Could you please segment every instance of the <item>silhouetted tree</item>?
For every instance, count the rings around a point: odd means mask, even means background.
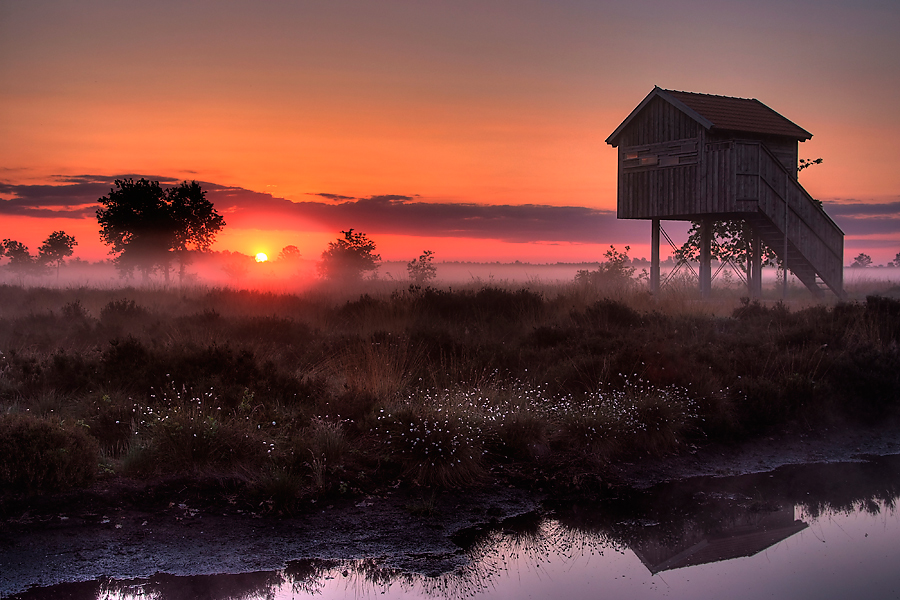
[[[277,257],[277,261],[289,262],[293,262],[298,260],[302,257],[299,248],[294,245],[288,245],[282,249]]]
[[[341,232],[345,237],[329,243],[328,247],[322,254],[322,258],[319,264],[319,272],[322,277],[332,280],[360,280],[364,272],[375,271],[378,267],[381,259],[380,255],[375,253],[376,245],[363,233],[354,233],[353,229]]]
[[[712,241],[710,251],[711,257],[720,261],[728,261],[739,268],[746,275],[749,271],[752,254],[752,238],[745,223],[741,221],[715,221],[712,225]],[[695,262],[700,260],[701,235],[699,222],[692,222],[692,226],[688,232],[688,240],[675,253],[676,258]],[[775,252],[761,241],[761,266],[774,266],[780,263]]]
[[[185,181],[175,187],[168,190],[167,197],[172,217],[175,222],[173,249],[179,263],[179,282],[183,282],[186,265],[190,263],[190,251],[208,251],[217,234],[225,224],[224,218],[217,213],[212,203],[206,199],[206,193],[196,181],[189,183]]]
[[[118,254],[113,261],[122,275],[129,275],[137,268],[142,274],[143,281],[147,281],[151,272],[162,265],[168,267],[171,249],[174,242],[174,222],[171,217],[165,197],[165,192],[157,182],[151,182],[143,178],[136,182],[131,179],[114,181],[117,189],[111,189],[110,193],[98,200],[104,207],[97,210],[97,219],[101,228],[100,235],[103,242],[111,247],[110,254]]]
[[[25,276],[39,274],[41,266],[35,258],[29,252],[28,248],[23,244],[17,241],[7,238],[0,243],[3,249],[3,253],[9,260],[7,268],[19,278],[20,283],[23,282]]]
[[[407,269],[410,280],[417,285],[425,285],[436,278],[436,268],[433,263],[433,251],[425,249],[418,259],[414,259],[407,264]]]
[[[67,234],[63,231],[55,231],[47,238],[39,248],[39,261],[46,265],[56,263],[57,281],[59,277],[59,270],[66,258],[74,255],[74,246],[78,245],[74,237]]]
[[[233,259],[222,266],[222,269],[233,281],[238,282],[245,277],[249,272],[250,268],[249,264],[238,259]]]
[[[900,252],[898,252],[895,257],[891,262],[894,266],[899,267],[900,267]]]
[[[870,266],[872,262],[872,257],[864,253],[860,253],[857,257],[855,257],[853,262],[850,266],[853,268],[865,268]]]
[[[207,251],[217,233],[224,225],[224,220],[216,211],[196,182],[185,182],[169,190],[163,190],[159,184],[142,178],[136,182],[131,179],[115,181],[116,189],[98,200],[104,206],[96,211],[102,241],[111,247],[110,254],[119,254],[113,261],[123,275],[130,275],[134,269],[140,270],[144,281],[148,281],[150,273],[159,268],[163,270],[167,282],[173,254],[180,260],[182,276],[189,250]]]

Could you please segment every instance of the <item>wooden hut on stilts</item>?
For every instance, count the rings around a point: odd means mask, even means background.
[[[711,228],[714,221],[742,220],[752,237],[752,254],[748,276],[751,297],[761,295],[761,241],[774,251],[790,271],[813,293],[820,296],[827,289],[842,298],[843,252],[843,232],[798,182],[798,142],[810,139],[812,135],[757,100],[666,90],[656,86],[605,141],[618,149],[617,217],[623,219],[652,219],[651,290],[658,293],[660,282],[659,249],[661,220],[684,220],[701,222],[700,279],[701,297],[708,297],[711,290]]]

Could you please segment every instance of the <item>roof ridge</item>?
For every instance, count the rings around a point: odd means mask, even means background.
[[[701,96],[717,98],[734,99],[752,101],[762,103],[756,98],[748,98],[737,96],[730,96],[718,94],[712,94],[679,90],[672,90],[663,88],[659,88],[663,91],[669,93],[676,93],[697,96]]]
[[[811,138],[812,134],[756,98],[745,98],[665,89],[655,85],[654,88],[607,139],[606,142],[614,146],[618,145],[617,138],[628,124],[656,98],[669,103],[706,129],[785,137],[803,141]]]

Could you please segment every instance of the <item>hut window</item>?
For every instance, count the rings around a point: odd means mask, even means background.
[[[621,149],[621,167],[625,170],[649,170],[658,168],[673,167],[681,165],[696,164],[698,160],[698,145],[695,138],[662,143],[634,146]]]
[[[679,165],[679,156],[660,156],[659,166],[663,167],[668,166]]]

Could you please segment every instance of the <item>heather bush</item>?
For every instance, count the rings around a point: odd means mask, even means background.
[[[373,432],[381,444],[382,450],[387,458],[398,462],[403,466],[404,474],[417,484],[455,486],[472,484],[484,474],[483,444],[484,438],[481,420],[478,415],[464,412],[449,397],[425,393],[424,396],[413,396],[393,408],[380,409]]]
[[[173,385],[160,390],[160,396],[152,395],[153,403],[136,411],[132,425],[135,429],[129,450],[131,466],[135,470],[162,473],[173,473],[205,470],[237,471],[243,469],[255,469],[264,463],[275,447],[277,421],[264,428],[262,423],[225,412],[213,390],[197,393],[185,387]]]
[[[96,441],[88,434],[87,429],[82,423],[67,425],[51,419],[22,414],[0,414],[0,455],[3,459],[0,463],[0,490],[4,493],[19,493],[52,492],[85,485],[95,477],[98,463],[98,449]]]
[[[0,286],[5,311],[0,320],[0,410],[28,414],[41,423],[84,423],[61,429],[95,444],[117,470],[168,476],[222,472],[252,482],[286,508],[299,495],[340,493],[367,477],[458,487],[482,480],[495,469],[526,473],[588,465],[598,469],[623,458],[679,452],[686,442],[741,440],[768,434],[774,429],[809,427],[852,419],[874,423],[898,416],[900,392],[900,302],[886,297],[797,308],[793,304],[724,298],[698,304],[683,290],[667,291],[655,298],[638,290],[596,288],[579,284],[512,289],[479,283],[456,290],[434,288],[377,292],[377,286],[353,299],[318,293],[301,296],[229,290],[42,290]]]

